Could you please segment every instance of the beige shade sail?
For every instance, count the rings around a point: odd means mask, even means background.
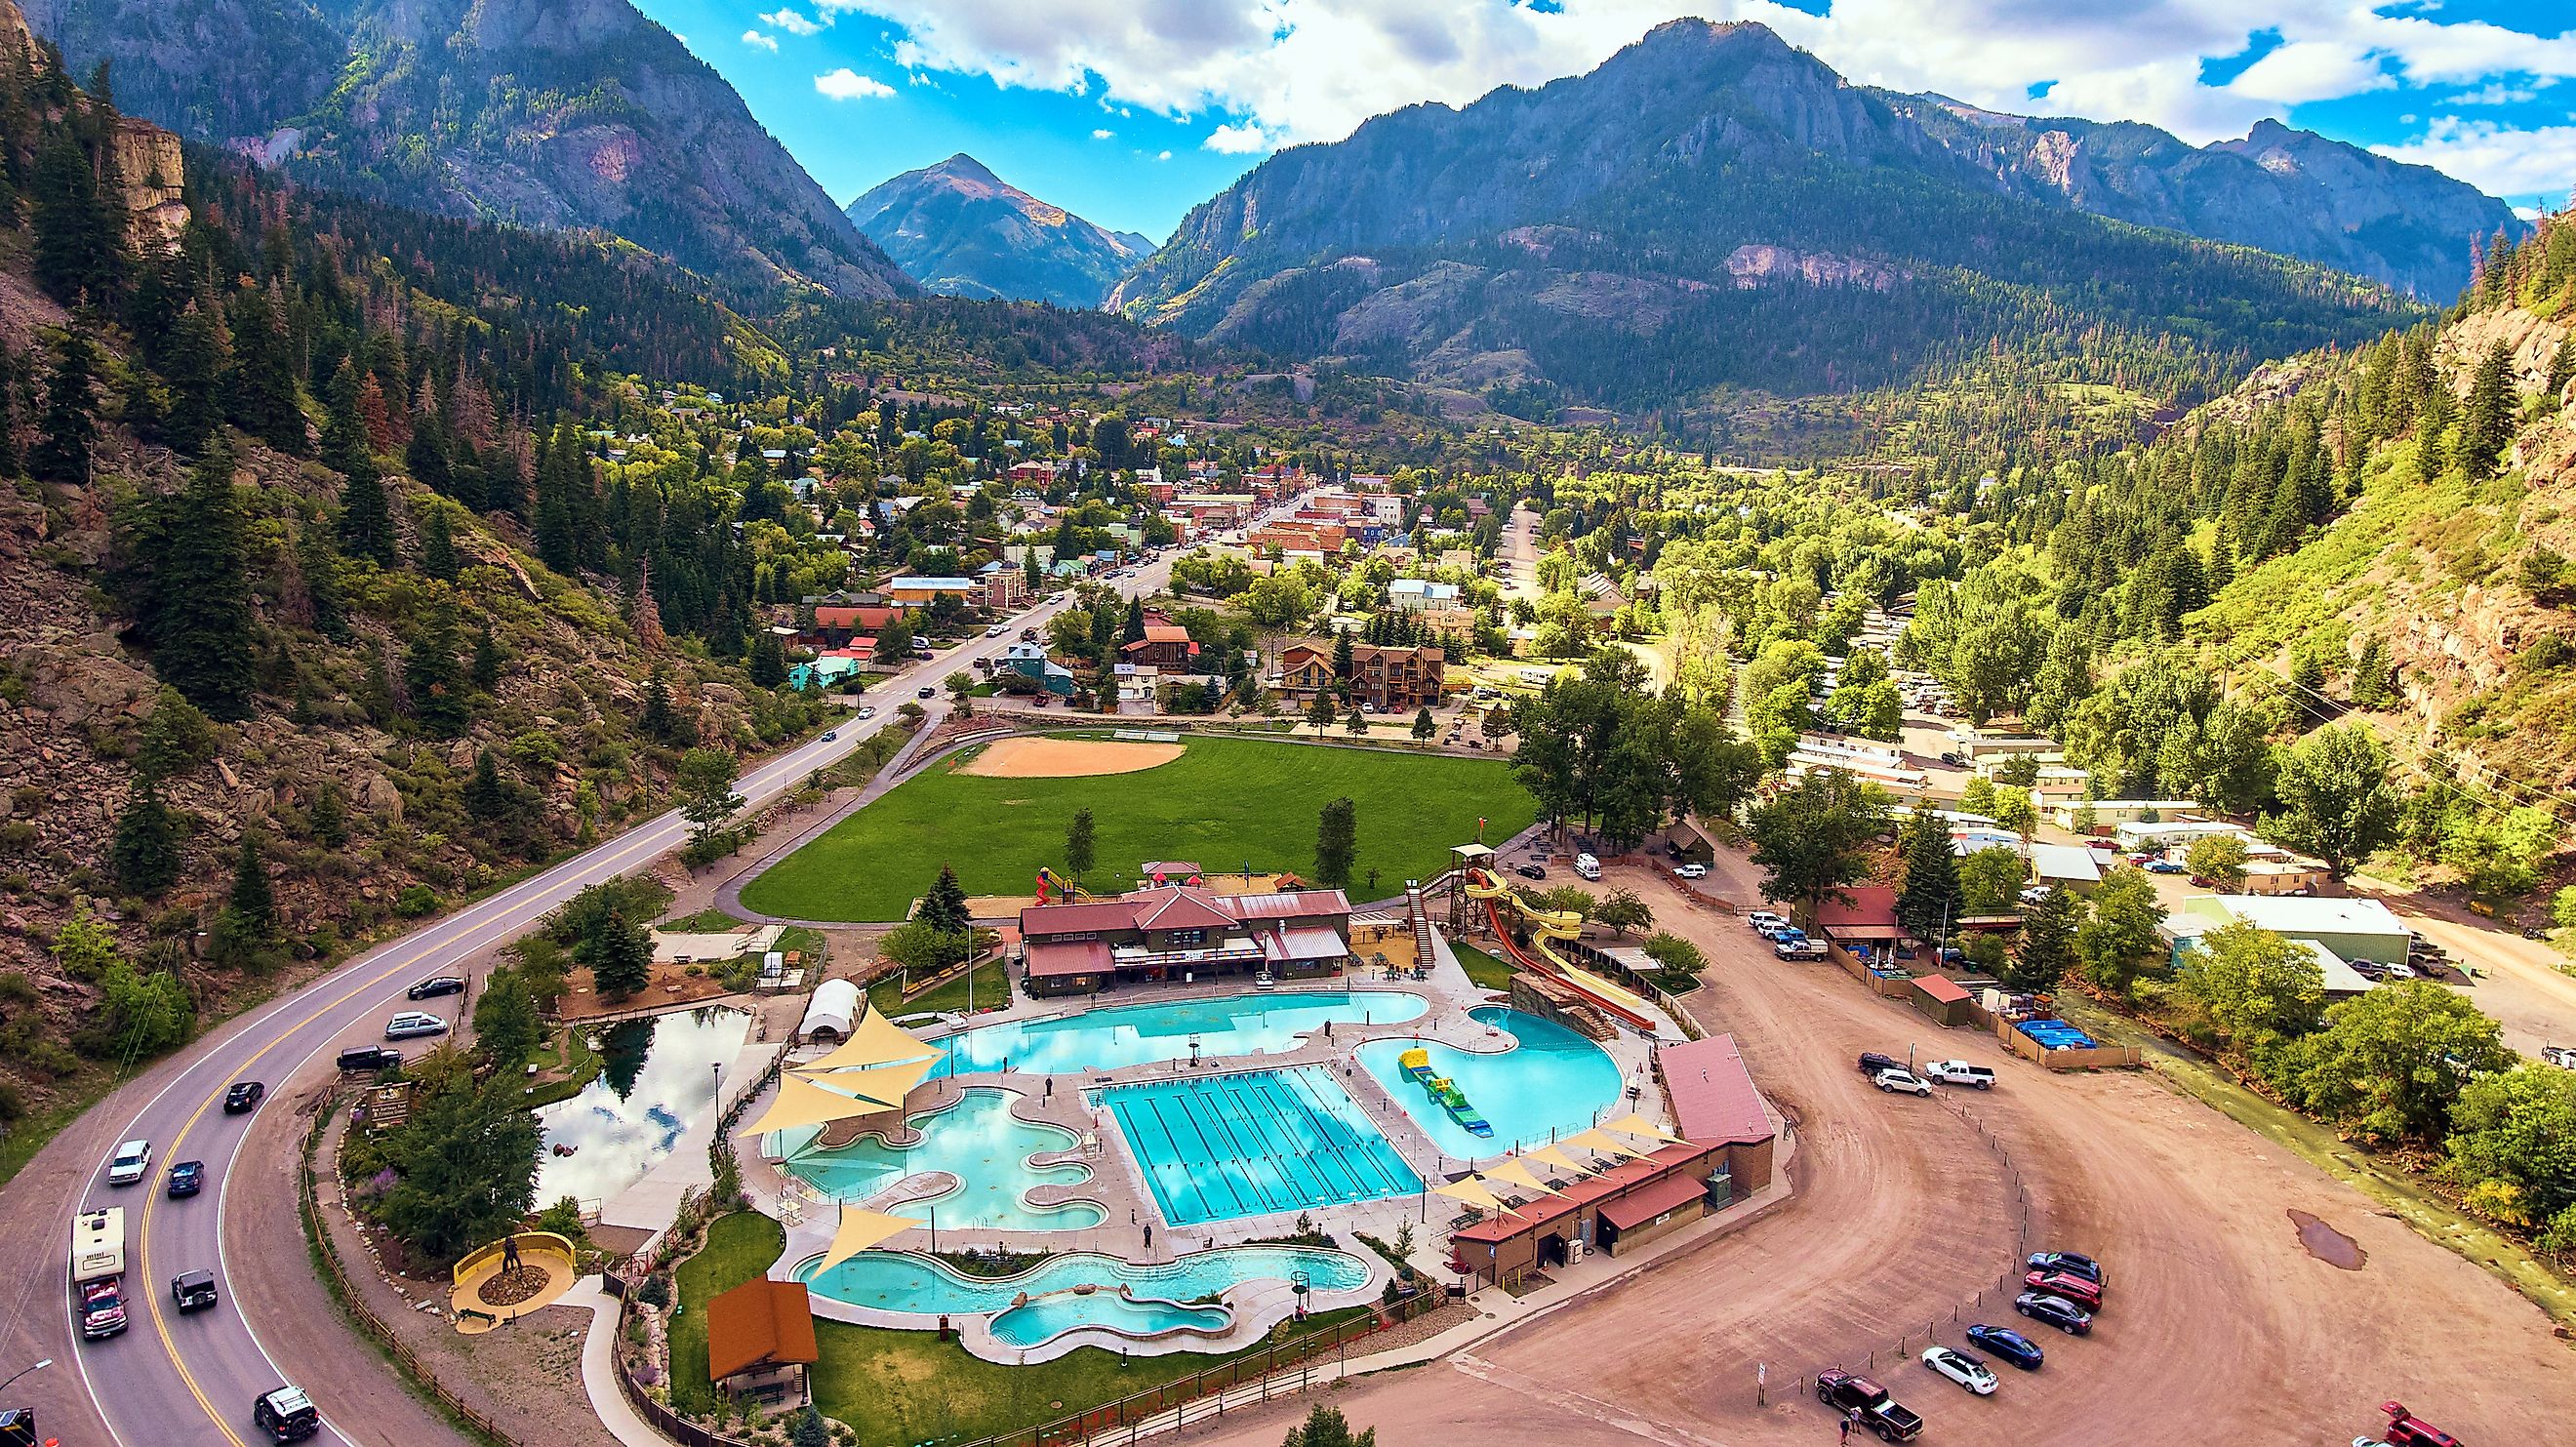
[[[1593,1128],[1563,1140],[1562,1145],[1613,1155],[1630,1156],[1641,1156],[1645,1153],[1598,1128]]]
[[[1517,1159],[1508,1159],[1482,1172],[1483,1180],[1504,1182],[1547,1194],[1557,1194],[1559,1188],[1546,1184]]]
[[[1585,1176],[1593,1173],[1593,1168],[1586,1164],[1580,1163],[1567,1156],[1554,1145],[1549,1145],[1521,1152],[1520,1159],[1525,1162],[1534,1162],[1570,1172],[1578,1176]]]
[[[872,1009],[853,1029],[850,1039],[817,1060],[791,1068],[806,1072],[868,1069],[920,1060],[936,1060],[937,1048],[914,1037]]]
[[[747,1128],[746,1133],[757,1135],[809,1126],[821,1126],[834,1121],[874,1113],[889,1108],[885,1103],[873,1100],[862,1101],[821,1087],[790,1073],[780,1077],[778,1092],[760,1119]]]
[[[923,1224],[921,1220],[861,1209],[851,1209],[844,1207],[831,1246],[825,1253],[817,1270],[818,1274],[908,1229]]]
[[[1496,1211],[1505,1211],[1504,1203],[1488,1189],[1478,1177],[1470,1177],[1433,1187],[1433,1193],[1456,1199],[1481,1209]]]
[[[878,1108],[900,1107],[910,1090],[919,1084],[937,1062],[936,1057],[906,1063],[873,1068],[818,1071],[808,1068],[791,1069],[787,1074],[811,1084],[869,1102]]]
[[[1640,1114],[1632,1113],[1617,1121],[1608,1123],[1603,1129],[1625,1135],[1652,1138],[1671,1143],[1684,1143],[1683,1138],[1670,1132],[1648,1120]]]

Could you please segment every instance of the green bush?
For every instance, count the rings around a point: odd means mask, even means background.
[[[435,891],[425,884],[416,883],[404,888],[395,902],[396,913],[406,918],[420,918],[436,912],[441,906],[441,900]]]

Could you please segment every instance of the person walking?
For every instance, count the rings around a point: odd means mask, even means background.
[[[1848,1443],[1850,1439],[1852,1428],[1852,1418],[1846,1417],[1839,1422],[1839,1442]]]

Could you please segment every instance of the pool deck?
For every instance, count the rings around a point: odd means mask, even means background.
[[[1377,1270],[1369,1287],[1354,1293],[1316,1293],[1318,1309],[1373,1300],[1388,1273],[1355,1232],[1391,1244],[1407,1222],[1417,1235],[1412,1263],[1437,1278],[1452,1202],[1420,1194],[1170,1227],[1108,1109],[1091,1105],[1089,1094],[1107,1086],[1298,1066],[1321,1067],[1338,1080],[1417,1175],[1432,1186],[1469,1172],[1474,1162],[1446,1155],[1356,1058],[1357,1047],[1370,1040],[1424,1038],[1478,1054],[1509,1047],[1505,1037],[1465,1015],[1471,1008],[1500,1002],[1470,981],[1437,929],[1428,978],[1387,979],[1367,969],[1335,981],[1301,982],[1281,993],[1327,989],[1420,993],[1431,1005],[1425,1015],[1401,1024],[1338,1024],[1306,1035],[1294,1049],[1213,1059],[1193,1068],[1186,1059],[1053,1077],[1020,1072],[991,1072],[928,1082],[908,1102],[911,1115],[947,1107],[965,1088],[997,1088],[1015,1093],[1013,1116],[1066,1128],[1081,1142],[1071,1151],[1033,1156],[1033,1165],[1078,1161],[1094,1172],[1086,1183],[1037,1187],[1026,1198],[1033,1205],[1088,1199],[1105,1209],[1101,1224],[1073,1231],[1018,1231],[982,1228],[910,1229],[884,1243],[888,1248],[918,1250],[1099,1251],[1141,1262],[1165,1262],[1193,1251],[1291,1236],[1304,1216],[1311,1228],[1332,1233]],[[1253,1283],[1226,1294],[1237,1320],[1221,1337],[1185,1332],[1146,1341],[1102,1329],[1080,1329],[1024,1353],[992,1340],[982,1318],[951,1317],[971,1352],[1002,1363],[1043,1360],[1086,1344],[1143,1355],[1231,1350],[1254,1342],[1294,1311],[1285,1283]],[[781,1277],[827,1247],[836,1219],[835,1202],[761,1154],[756,1137],[741,1141],[744,1185],[756,1205],[786,1222],[789,1244],[772,1274]],[[1105,1006],[1220,997],[1231,992],[1201,986],[1122,990],[1098,999],[1019,1001],[1010,1010],[975,1015],[964,1028],[1056,1017]],[[1599,1115],[1613,1120],[1635,1109],[1658,1119],[1666,1112],[1650,1066],[1653,1043],[1624,1029],[1599,1045],[1617,1065],[1627,1090]],[[922,1327],[925,1317],[866,1311],[817,1295],[814,1310],[829,1319]],[[866,1204],[910,1215],[897,1202],[923,1196],[917,1176],[890,1183]],[[1661,1039],[1685,1038],[1670,1022]]]

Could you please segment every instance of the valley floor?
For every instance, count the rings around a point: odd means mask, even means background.
[[[1969,1031],[1942,1031],[1826,964],[1782,964],[1722,911],[1691,904],[1661,872],[1612,870],[1710,958],[1706,984],[1687,1003],[1709,1028],[1734,1031],[1757,1081],[1799,1124],[1795,1198],[1773,1214],[1446,1361],[1203,1428],[1191,1441],[1271,1447],[1313,1400],[1329,1400],[1389,1443],[1471,1439],[1492,1447],[1622,1441],[1716,1444],[1822,1441],[1834,1422],[1801,1385],[1819,1367],[1868,1369],[1929,1421],[1926,1440],[2074,1444],[2120,1440],[2153,1423],[2187,1419],[2195,1441],[2340,1442],[2380,1426],[2377,1404],[2396,1398],[2470,1442],[2555,1441],[2576,1416],[2576,1359],[2539,1310],[2468,1261],[2422,1237],[2360,1195],[2143,1072],[2051,1077]],[[2005,1369],[1998,1394],[1976,1399],[1912,1361],[1927,1337],[1957,1346],[1969,1321],[2019,1325],[2000,1280],[2020,1244],[2014,1180],[2029,1194],[2031,1245],[2097,1253],[2112,1274],[2109,1305],[2087,1340],[2033,1329],[2050,1360],[2036,1375]],[[1864,1048],[1899,1053],[1907,1046],[1994,1066],[2002,1083],[1958,1110],[1871,1090],[1850,1063]],[[2292,1211],[2309,1213],[2356,1242],[2365,1259],[2348,1271],[2305,1251]],[[1709,894],[1747,901],[1755,895],[1742,857],[1723,853]],[[1767,1405],[1756,1405],[1756,1363],[1768,1363]]]

